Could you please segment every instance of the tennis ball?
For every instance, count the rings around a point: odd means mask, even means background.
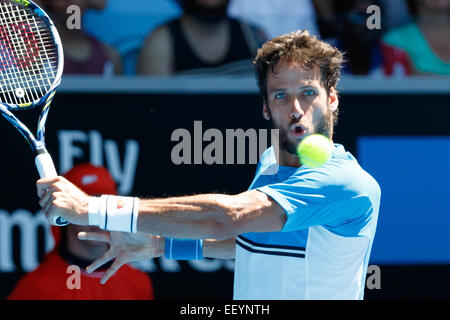
[[[297,148],[297,153],[299,157],[302,164],[307,166],[311,168],[316,168],[321,166],[327,162],[331,156],[332,152],[333,146],[330,140],[326,137],[320,134],[313,134],[303,139]]]

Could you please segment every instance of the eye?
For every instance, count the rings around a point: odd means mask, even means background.
[[[311,96],[315,95],[315,91],[312,89],[307,89],[303,91],[303,95],[306,96]]]
[[[286,97],[286,93],[280,92],[281,93],[276,93],[274,96],[275,99],[280,100],[284,99]]]

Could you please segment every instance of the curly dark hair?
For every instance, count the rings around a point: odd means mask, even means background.
[[[321,82],[329,94],[331,88],[336,88],[341,72],[341,68],[344,61],[343,54],[335,47],[310,35],[305,29],[287,34],[279,36],[265,42],[263,46],[259,49],[256,57],[253,63],[256,68],[256,76],[260,92],[264,102],[267,102],[267,75],[269,68],[273,72],[276,64],[280,61],[297,63],[306,68],[312,68],[319,67],[321,74]]]

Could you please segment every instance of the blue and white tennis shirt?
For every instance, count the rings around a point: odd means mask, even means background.
[[[266,149],[260,160],[255,177],[249,189],[256,189],[267,194],[283,208],[287,215],[287,221],[280,232],[250,233],[239,235],[236,240],[236,249],[234,291],[234,299],[362,299],[368,263],[376,228],[381,193],[378,182],[360,167],[356,159],[339,144],[335,144],[332,157],[326,164],[319,168],[313,169],[303,166],[299,168],[278,166],[276,160],[273,148]]]

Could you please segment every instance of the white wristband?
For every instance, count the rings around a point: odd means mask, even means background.
[[[135,197],[137,198],[134,198],[134,203],[132,215],[132,220],[131,225],[132,231],[130,231],[134,233],[138,232],[137,227],[137,222],[139,211],[139,198]]]
[[[102,195],[100,198],[99,218],[99,224],[98,226],[102,229],[106,229],[107,218],[106,215],[107,206],[107,202],[109,195]]]
[[[123,197],[111,195],[104,195],[99,198],[97,205],[95,200],[92,201],[92,208],[98,207],[98,215],[93,214],[90,220],[102,229],[112,231],[133,232],[133,233],[137,232],[137,218],[139,211],[139,198]]]
[[[88,213],[89,225],[98,226],[100,225],[100,212],[101,198],[99,197],[91,197],[89,198],[88,207]]]
[[[139,211],[139,199],[130,197],[122,197],[111,195],[103,195],[100,197],[89,197],[88,212],[89,225],[95,225],[105,230],[114,231],[130,232],[137,233],[137,219]]]

